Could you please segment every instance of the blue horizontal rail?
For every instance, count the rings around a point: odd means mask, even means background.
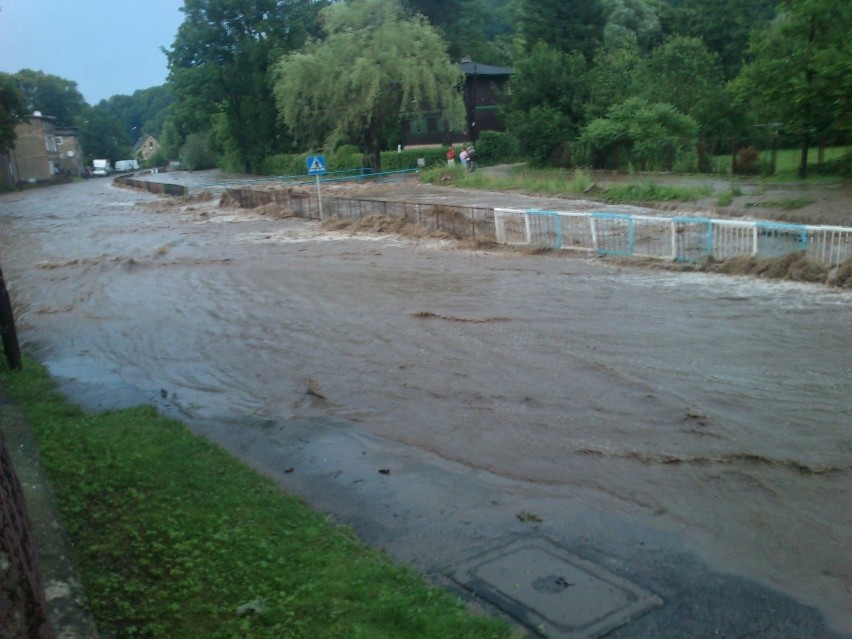
[[[300,174],[299,174],[229,180],[195,185],[188,187],[194,190],[204,190],[229,188],[229,187],[278,182],[285,182],[292,185],[313,184],[316,180],[316,175]],[[410,174],[417,173],[418,169],[407,169],[384,172],[373,172],[371,168],[363,168],[331,171],[319,176],[321,182],[329,182],[374,179],[384,179],[404,176]]]

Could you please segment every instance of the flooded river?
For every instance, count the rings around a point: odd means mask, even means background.
[[[323,233],[314,221],[274,219],[205,202],[176,202],[94,181],[0,196],[0,259],[13,299],[24,349],[48,365],[75,399],[92,407],[148,401],[180,415],[201,431],[316,505],[339,516],[395,556],[431,572],[463,556],[466,543],[529,531],[529,520],[538,521],[536,531],[567,545],[580,544],[579,521],[596,531],[589,514],[658,533],[718,573],[742,576],[818,610],[837,633],[852,633],[852,296],[817,286],[710,275],[636,270],[581,257],[462,250],[440,241]],[[631,551],[610,527],[598,550],[630,561]],[[393,471],[380,477],[367,459]]]

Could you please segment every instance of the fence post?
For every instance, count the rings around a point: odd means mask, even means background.
[[[677,221],[674,219],[672,219],[671,224],[671,231],[672,237],[671,241],[672,255],[672,260],[676,261],[678,256],[677,247]]]
[[[555,219],[556,243],[556,248],[560,248],[560,249],[564,247],[564,242],[561,218],[560,214],[558,212],[554,213]]]

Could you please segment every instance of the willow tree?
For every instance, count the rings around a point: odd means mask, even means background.
[[[408,17],[398,1],[356,0],[349,3],[336,3],[326,8],[322,15],[326,36],[325,40],[310,40],[302,52],[285,55],[275,66],[274,91],[280,117],[306,147],[325,146],[332,149],[337,143],[350,143],[363,146],[371,156],[375,168],[380,169],[381,136],[389,127],[401,127],[405,116],[424,110],[440,110],[450,126],[460,126],[465,121],[460,89],[462,78],[460,67],[450,61],[446,44],[437,31],[420,16]]]
[[[176,101],[170,111],[168,130],[177,138],[175,146],[180,146],[191,133],[216,133],[221,151],[230,158],[231,169],[255,173],[267,156],[288,149],[289,141],[277,125],[277,114],[269,83],[269,67],[282,53],[294,51],[303,45],[307,36],[315,34],[316,12],[323,3],[312,0],[184,0],[181,10],[185,15],[171,48],[165,51],[170,71],[168,85]]]

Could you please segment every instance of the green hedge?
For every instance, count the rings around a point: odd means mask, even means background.
[[[507,132],[485,131],[480,134],[476,145],[477,157],[477,161],[483,164],[492,164],[505,163],[517,161],[520,155],[518,140],[511,134]]]
[[[386,151],[381,153],[382,172],[418,168],[418,159],[423,159],[426,168],[446,163],[446,147],[431,147],[429,148],[407,149],[400,152]],[[260,175],[306,175],[306,161],[309,156],[323,154],[322,151],[312,151],[300,154],[276,154],[265,159],[261,166]],[[333,154],[325,154],[328,171],[356,170],[369,165],[369,158],[355,146],[347,145],[338,148]]]

